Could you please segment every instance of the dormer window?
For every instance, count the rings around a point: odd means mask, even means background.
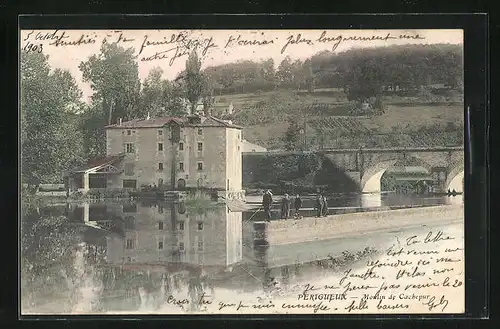
[[[189,116],[188,119],[188,123],[191,124],[201,124],[201,118],[198,116],[192,115],[194,116]]]

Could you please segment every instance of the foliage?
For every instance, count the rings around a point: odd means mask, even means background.
[[[104,190],[89,190],[85,195],[86,198],[97,199],[120,199],[129,198],[130,196],[129,192],[127,190],[119,189],[121,188],[113,189],[108,188]],[[72,198],[76,199],[80,199],[84,196],[73,195]]]
[[[106,136],[104,127],[106,120],[106,114],[102,111],[102,107],[98,101],[96,101],[85,107],[83,112],[81,115],[82,119],[80,128],[83,134],[83,146],[86,158],[89,159],[97,158],[105,154],[106,154]]]
[[[259,182],[265,182],[265,184],[280,184],[284,181],[290,181],[298,179],[312,173],[313,175],[321,166],[316,155],[312,154],[298,154],[300,155],[278,156],[269,155],[255,156],[255,155],[243,157],[243,172],[248,173],[243,179],[245,184]]]
[[[78,165],[83,161],[83,137],[79,130],[80,119],[77,113],[81,105],[81,93],[69,72],[63,71],[57,69],[51,72],[47,61],[49,57],[36,53],[21,53],[21,143],[22,181],[31,187],[35,187],[42,183],[60,182],[62,178],[61,173],[68,168]]]
[[[133,116],[144,118],[149,114],[152,118],[156,117],[175,116],[185,114],[185,107],[182,101],[183,92],[179,85],[173,83],[163,78],[163,69],[156,67],[149,72],[148,76],[144,81],[142,85],[141,96],[141,103],[138,110]]]
[[[186,98],[191,104],[191,114],[195,114],[195,110],[198,103],[202,95],[204,87],[204,78],[201,72],[201,61],[197,55],[196,51],[192,51],[189,56],[186,62],[186,68],[184,72],[184,78]]]
[[[396,179],[402,175],[395,174],[391,174],[387,173],[381,177],[381,190],[386,191],[393,191],[399,193],[406,193],[404,194],[412,193],[416,193],[418,194],[427,192],[427,188],[428,186],[425,182],[425,177],[422,177],[422,180],[398,180]],[[403,177],[409,177],[422,176],[422,174],[417,174],[405,173]]]
[[[92,101],[101,106],[102,112],[106,114],[106,124],[116,123],[118,118],[130,119],[134,118],[137,113],[137,108],[140,91],[140,81],[138,75],[138,65],[134,55],[134,48],[125,49],[115,44],[104,43],[99,54],[93,55],[86,61],[82,62],[79,67],[82,72],[83,82],[89,82],[94,93],[92,96]]]
[[[278,88],[283,89],[287,88],[313,90],[317,88],[344,88],[351,100],[360,100],[381,94],[388,94],[406,91],[415,94],[423,86],[442,84],[456,90],[462,90],[462,46],[445,44],[435,44],[433,45],[415,45],[393,46],[376,48],[354,49],[339,53],[327,51],[320,52],[303,61],[292,61],[291,57],[287,57],[274,69],[274,63],[271,58],[260,62],[242,61],[209,67],[204,71],[213,78],[215,94],[253,93],[259,90],[270,91]]]
[[[300,126],[296,120],[292,120],[289,122],[289,126],[286,132],[284,137],[284,141],[285,149],[291,151],[296,150],[303,149],[304,146],[302,142],[302,135],[304,132],[303,127]]]

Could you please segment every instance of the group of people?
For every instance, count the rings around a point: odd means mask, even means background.
[[[328,205],[326,196],[319,194],[316,200],[315,208],[317,212],[317,217],[328,216]],[[267,222],[271,220],[271,209],[273,202],[272,193],[269,189],[264,194],[262,204],[266,217]],[[281,219],[288,219],[290,215],[292,200],[288,194],[285,194],[281,201]],[[302,206],[302,199],[298,193],[293,200],[293,204],[295,209],[294,218],[297,219],[301,218],[300,214],[300,210]]]
[[[326,196],[319,194],[317,195],[315,207],[317,213],[317,217],[326,217],[328,214],[328,204]]]

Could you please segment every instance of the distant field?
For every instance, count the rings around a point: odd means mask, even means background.
[[[392,127],[398,126],[412,128],[417,128],[434,124],[441,124],[445,125],[449,122],[454,122],[463,124],[464,113],[464,109],[463,105],[423,105],[420,104],[415,106],[398,106],[388,105],[387,111],[383,115],[370,118],[360,118],[359,120],[368,128],[379,128],[383,131],[391,131]]]
[[[215,103],[215,115],[222,115],[232,102],[234,114],[231,119],[245,127],[243,132],[245,139],[269,148],[280,147],[282,138],[288,126],[288,119],[307,121],[307,132],[312,144],[317,138],[312,136],[336,134],[341,131],[345,134],[367,135],[375,131],[382,134],[397,131],[413,131],[421,127],[453,123],[459,126],[463,125],[464,108],[460,102],[454,102],[426,103],[415,97],[398,97],[394,96],[384,97],[384,101],[387,106],[386,112],[382,115],[370,117],[364,116],[354,116],[349,114],[350,105],[342,91],[334,89],[320,89],[313,93],[285,91],[255,93],[257,94],[241,94],[218,96]]]

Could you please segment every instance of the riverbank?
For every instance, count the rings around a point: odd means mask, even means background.
[[[320,240],[332,239],[337,237],[356,236],[379,231],[395,230],[420,225],[427,225],[439,222],[443,224],[464,221],[464,205],[447,205],[439,206],[368,212],[333,215],[321,218],[310,217],[297,220],[292,219],[267,222],[254,222],[253,227],[254,244],[274,245],[287,244]]]

